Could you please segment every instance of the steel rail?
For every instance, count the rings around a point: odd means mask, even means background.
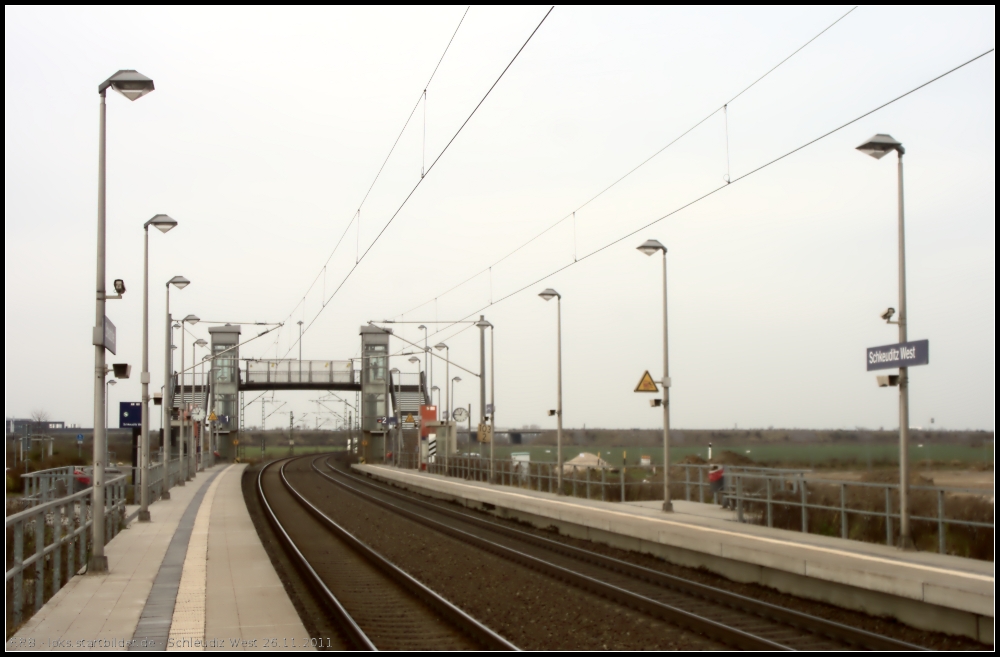
[[[652,599],[608,583],[455,528],[373,496],[327,474],[315,467],[316,457],[313,461],[313,470],[336,485],[351,491],[367,500],[426,526],[542,573],[549,575],[582,589],[680,626],[734,647],[749,650],[792,650],[787,646]]]
[[[291,485],[285,473],[285,467],[291,458],[281,464],[280,472],[283,483],[287,489],[307,510],[324,524],[336,535],[380,570],[435,611],[447,621],[484,647],[491,650],[519,650],[516,646],[429,588],[357,538],[311,503]],[[315,460],[323,457],[315,457],[312,463],[315,467]],[[298,458],[311,458],[311,455]]]
[[[282,537],[315,589],[320,593],[320,597],[326,602],[335,620],[344,632],[346,636],[356,649],[376,651],[376,647],[318,575],[283,526],[268,502],[263,490],[262,480],[264,471],[278,462],[271,462],[261,468],[258,474],[257,487],[259,497],[267,513],[269,520]]]
[[[630,563],[489,521],[427,502],[371,482],[363,477],[334,468],[327,457],[325,463],[330,470],[393,497],[451,518],[570,557],[670,589],[773,621],[799,628],[808,632],[870,650],[928,650],[926,648],[790,609]],[[329,479],[329,475],[319,472]]]

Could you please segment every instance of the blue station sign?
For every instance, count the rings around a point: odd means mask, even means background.
[[[119,428],[141,428],[142,424],[142,406],[141,402],[120,402],[120,409]]]
[[[867,371],[924,365],[929,363],[929,340],[920,340],[911,342],[892,344],[867,349],[866,359]]]

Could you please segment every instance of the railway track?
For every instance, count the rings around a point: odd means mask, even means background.
[[[415,498],[336,467],[326,458],[322,468],[318,464],[323,458],[313,458],[312,470],[328,481],[372,503],[462,541],[624,605],[707,636],[736,648],[756,650],[832,650],[855,649],[884,650],[924,650],[918,646],[653,570],[506,526]]]
[[[413,578],[360,541],[299,493],[286,475],[286,466],[297,459],[288,459],[263,466],[257,477],[257,490],[264,512],[286,550],[342,632],[345,648],[362,650],[475,650],[488,649],[517,650],[515,646]]]

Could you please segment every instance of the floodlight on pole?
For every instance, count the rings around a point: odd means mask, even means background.
[[[666,512],[674,511],[669,490],[669,428],[670,424],[669,405],[669,391],[671,384],[669,373],[668,343],[667,302],[667,248],[655,239],[649,239],[636,248],[646,255],[651,256],[658,252],[662,252],[663,274],[663,377],[662,381],[663,391],[662,407],[663,411],[663,463],[664,475],[663,492],[664,498],[662,510]]]
[[[92,499],[93,519],[91,527],[92,551],[87,567],[88,574],[100,574],[108,572],[108,565],[105,550],[105,473],[107,444],[106,417],[106,389],[105,382],[107,371],[104,334],[106,315],[106,155],[107,135],[106,92],[109,86],[133,101],[154,90],[153,80],[133,70],[120,70],[99,85],[100,106],[99,119],[96,270],[95,319],[92,335],[92,344],[95,350],[94,384],[93,494]]]
[[[151,225],[155,227],[163,233],[165,233],[177,226],[178,222],[165,214],[157,214],[143,225],[145,230]]]
[[[898,271],[899,315],[896,321],[900,343],[907,343],[907,308],[906,297],[903,168],[902,160],[905,150],[902,144],[889,135],[879,133],[860,145],[856,149],[876,159],[880,159],[893,150],[897,153],[898,237]],[[900,487],[899,491],[900,509],[900,548],[908,550],[913,549],[913,545],[910,528],[909,505],[909,457],[908,453],[909,433],[908,387],[908,368],[900,366],[898,379],[899,397]],[[893,315],[888,309],[883,317],[888,323]]]
[[[562,482],[563,467],[562,458],[562,418],[563,414],[562,401],[561,334],[561,295],[552,288],[547,288],[538,295],[546,301],[556,298],[557,302],[557,407],[556,411],[557,421],[557,495],[563,495]]]

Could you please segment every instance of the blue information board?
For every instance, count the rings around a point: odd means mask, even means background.
[[[119,428],[141,428],[142,424],[142,406],[141,402],[120,402],[120,409]]]

